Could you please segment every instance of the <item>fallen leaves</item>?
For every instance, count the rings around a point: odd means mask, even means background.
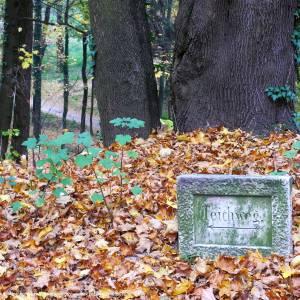
[[[118,201],[109,203],[114,207],[115,222],[112,229],[107,211],[102,203],[92,204],[89,196],[98,190],[92,172],[81,170],[70,163],[65,171],[74,183],[68,194],[56,200],[49,194],[43,207],[35,209],[33,204],[35,199],[29,192],[31,185],[41,189],[45,184],[36,181],[28,172],[25,162],[21,166],[5,161],[0,167],[3,176],[17,176],[17,186],[0,186],[0,295],[7,300],[9,294],[28,299],[61,299],[67,295],[71,299],[147,299],[154,300],[185,299],[213,300],[244,299],[297,299],[300,295],[300,192],[295,189],[293,194],[294,212],[294,240],[296,255],[290,262],[275,255],[265,259],[257,252],[252,252],[242,257],[219,256],[215,261],[199,258],[190,264],[181,260],[178,255],[177,246],[178,230],[176,216],[176,177],[182,173],[235,174],[263,174],[274,171],[288,171],[292,174],[299,190],[300,176],[288,159],[283,156],[284,151],[289,150],[296,136],[291,133],[273,134],[267,138],[259,139],[239,130],[231,132],[225,128],[211,128],[207,130],[177,135],[168,131],[153,135],[148,140],[136,139],[131,144],[141,157],[123,166],[134,180],[140,183],[143,193],[136,199],[131,198],[129,190],[123,192],[123,201],[119,201],[119,191],[113,181],[104,185],[104,192],[112,189],[112,193]],[[25,203],[19,215],[12,212],[10,205],[14,201]]]

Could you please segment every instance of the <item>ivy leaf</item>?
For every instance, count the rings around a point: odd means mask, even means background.
[[[40,208],[41,207],[45,205],[45,199],[42,197],[40,197],[36,199],[35,204],[36,206]]]
[[[138,156],[139,156],[137,152],[132,150],[128,150],[130,151],[127,151],[127,155],[129,158],[133,158],[134,159],[138,158]]]
[[[103,159],[99,162],[105,169],[109,170],[113,168],[114,164],[114,162],[110,159]]]
[[[272,171],[274,172],[271,172],[267,175],[281,176],[286,175],[289,173],[285,171]]]
[[[39,135],[39,143],[37,144],[42,145],[46,145],[48,141],[48,136],[46,135],[41,135],[43,134]]]
[[[123,122],[124,121],[120,118],[116,118],[116,119],[111,120],[109,123],[116,127],[122,126]]]
[[[0,184],[3,184],[5,182],[5,178],[4,177],[0,177]]]
[[[105,152],[105,157],[107,158],[111,158],[111,157],[115,158],[119,157],[119,154],[117,152],[109,151],[109,150]]]
[[[14,213],[18,213],[22,208],[23,206],[22,202],[18,201],[14,202],[11,204],[12,210]]]
[[[136,128],[136,129],[141,128],[143,128],[145,126],[145,122],[141,120],[139,120],[135,118],[133,118],[129,123],[128,127],[131,129]]]
[[[132,194],[134,195],[138,195],[142,193],[142,189],[138,186],[137,185],[135,186],[131,189]]]
[[[59,136],[50,143],[51,145],[58,146],[58,147],[67,144],[72,144],[74,141],[74,133],[72,132],[67,132],[62,135]]]
[[[297,150],[300,150],[300,141],[297,141],[293,143],[292,147]]]
[[[99,153],[103,150],[101,148],[91,147],[90,147],[87,149],[89,154],[94,158],[98,157]]]
[[[40,160],[36,162],[37,167],[42,167],[47,163],[51,163],[51,160],[47,159],[42,159],[44,160]]]
[[[93,160],[93,156],[91,155],[78,155],[77,157],[76,155],[75,161],[76,165],[77,165],[81,168],[83,168],[92,164]]]
[[[298,151],[299,150],[288,150],[290,151],[286,151],[284,154],[285,157],[291,159],[295,157],[297,155]]]
[[[90,147],[92,145],[93,141],[93,140],[89,132],[82,132],[84,133],[80,133],[78,137],[78,141],[77,139],[78,144],[81,144],[86,147]]]
[[[49,158],[55,164],[57,164],[63,160],[65,161],[68,160],[69,156],[67,150],[68,149],[60,149],[57,151],[50,149],[48,149],[44,151],[44,154],[48,156],[48,160]]]
[[[59,187],[57,188],[53,191],[53,195],[58,198],[59,197],[63,195],[67,195],[67,193],[64,188]]]
[[[61,180],[61,182],[64,186],[71,185],[72,185],[72,179],[68,177],[64,178]]]
[[[96,203],[100,203],[104,201],[104,199],[103,195],[98,193],[94,193],[91,197],[92,202]]]
[[[115,169],[112,173],[113,176],[119,176],[121,173],[120,169]]]
[[[115,141],[118,143],[122,146],[126,145],[126,144],[131,142],[132,139],[130,135],[116,135]]]
[[[36,138],[30,138],[28,139],[24,142],[21,144],[26,147],[28,148],[26,149],[35,149],[37,145],[37,141]]]

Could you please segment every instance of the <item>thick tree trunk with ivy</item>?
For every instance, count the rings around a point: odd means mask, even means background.
[[[189,131],[199,128],[223,125],[230,128],[240,128],[257,133],[267,133],[273,129],[275,124],[284,124],[292,129],[296,129],[292,120],[293,110],[293,104],[283,99],[274,102],[266,95],[265,90],[271,86],[288,86],[293,90],[295,83],[295,74],[294,51],[291,41],[294,24],[294,14],[297,4],[297,0],[276,0],[272,1],[250,0],[223,1],[215,0],[189,0],[180,2],[179,13],[176,22],[176,40],[173,79],[173,103],[175,108],[177,125],[180,131]]]
[[[32,0],[6,0],[5,9],[4,28],[3,61],[0,96],[0,133],[11,128],[20,129],[20,135],[13,138],[12,143],[13,148],[21,154],[26,153],[26,148],[21,145],[23,141],[27,139],[29,135],[30,117],[30,100],[31,78],[31,70],[27,62],[22,68],[22,62],[19,57],[24,56],[24,51],[31,54],[32,50],[32,11],[33,9]],[[1,155],[3,157],[7,150],[8,144],[8,139],[2,136]]]
[[[146,138],[152,128],[156,128],[159,124],[159,108],[152,56],[151,52],[150,33],[147,20],[144,0],[90,0],[91,21],[98,53],[96,64],[95,91],[101,118],[101,126],[105,145],[110,144],[114,139],[115,134],[119,133],[120,129],[115,128],[110,125],[109,121],[117,117],[134,117],[145,121],[146,127],[138,130],[134,133]]]

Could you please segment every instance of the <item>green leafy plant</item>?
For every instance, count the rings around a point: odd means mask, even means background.
[[[113,210],[109,204],[109,200],[114,200],[115,198],[110,189],[110,193],[104,193],[103,184],[110,184],[114,180],[120,183],[118,187],[119,201],[122,201],[123,196],[125,189],[129,189],[132,195],[136,196],[142,193],[142,189],[138,185],[130,186],[130,179],[128,175],[124,170],[124,162],[125,158],[132,159],[138,158],[138,153],[132,149],[128,149],[128,144],[132,141],[132,137],[127,134],[120,134],[115,137],[117,151],[108,150],[104,151],[102,148],[96,147],[89,132],[80,133],[76,138],[73,132],[67,132],[51,140],[45,135],[40,135],[39,139],[30,138],[22,144],[27,147],[28,151],[32,151],[33,155],[38,157],[36,164],[36,176],[39,180],[47,182],[46,186],[41,193],[39,192],[35,205],[41,208],[45,203],[46,190],[51,186],[55,187],[52,193],[57,198],[63,195],[67,195],[66,187],[73,185],[72,178],[65,175],[66,165],[69,161],[73,161],[80,169],[84,169],[92,171],[98,186],[98,191],[91,195],[91,201],[95,204],[104,203],[113,222]],[[109,122],[114,126],[129,129],[136,129],[144,126],[144,121],[133,118],[118,118]],[[66,145],[75,144],[82,150],[71,156]],[[18,204],[14,204],[13,211],[18,212],[21,208]],[[45,157],[40,160],[40,154]]]
[[[285,152],[283,155],[290,160],[291,166],[291,167],[298,168],[300,167],[299,160],[297,157],[298,153],[300,153],[300,139],[299,141],[295,141],[292,145],[292,149]],[[272,171],[274,172],[270,172],[269,175],[275,175],[279,176],[282,175],[286,175],[289,173],[285,171]]]
[[[2,131],[1,136],[0,147],[1,149],[2,143],[2,137],[3,137],[7,138],[9,142],[8,145],[7,151],[4,158],[13,160],[19,158],[20,156],[20,155],[16,150],[15,151],[11,145],[11,141],[13,137],[16,137],[20,135],[20,130],[18,129],[9,129],[5,131]]]
[[[268,87],[265,92],[274,102],[276,102],[280,100],[285,100],[288,102],[294,102],[296,99],[296,95],[294,91],[293,92],[289,86],[276,86],[274,87]]]

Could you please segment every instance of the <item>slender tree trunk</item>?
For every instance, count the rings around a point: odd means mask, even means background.
[[[26,154],[26,148],[21,145],[23,141],[27,139],[29,135],[30,119],[30,100],[31,78],[31,68],[22,68],[22,61],[18,58],[23,55],[19,52],[22,48],[31,54],[32,48],[32,13],[33,9],[32,0],[7,0],[5,6],[5,21],[3,52],[3,61],[0,96],[0,133],[7,130],[12,127],[21,131],[19,137],[13,137],[12,143],[12,147],[21,154]],[[3,157],[7,150],[8,144],[8,138],[2,138],[1,155]]]
[[[297,4],[297,0],[249,1],[242,0],[230,1],[206,0],[200,1],[188,0],[180,2],[180,8],[176,23],[176,40],[173,79],[173,85],[174,103],[178,125],[180,131],[190,131],[200,127],[213,127],[223,125],[232,129],[239,128],[257,133],[267,133],[273,129],[275,124],[284,124],[290,128],[296,129],[292,120],[293,104],[283,100],[274,102],[266,96],[265,89],[271,86],[280,86],[289,85],[293,90],[295,82],[294,50],[291,41],[294,23],[294,14]]]
[[[69,30],[68,26],[65,26],[65,36],[64,57],[63,71],[64,81],[64,99],[63,112],[62,125],[64,129],[67,128],[67,115],[68,111],[69,93]],[[66,0],[65,15],[64,20],[65,24],[68,24],[69,18],[69,0]]]
[[[109,124],[109,121],[117,117],[134,117],[144,120],[146,125],[143,129],[136,130],[136,134],[147,137],[152,128],[159,126],[159,103],[157,93],[151,49],[151,45],[149,40],[150,36],[146,15],[145,5],[143,0],[104,0],[100,1],[96,0],[90,0],[91,21],[98,53],[96,67],[96,96],[100,113],[101,125],[103,133],[104,143],[107,145],[113,142],[115,134],[125,131],[115,128]]]
[[[36,21],[34,25],[34,41],[33,48],[34,52],[33,57],[33,88],[34,92],[33,97],[33,110],[32,114],[33,128],[33,133],[36,138],[38,138],[41,132],[41,101],[42,79],[42,59],[41,55],[42,41],[42,22],[41,24],[42,16],[42,0],[35,0],[35,4],[34,8]]]
[[[94,96],[95,98],[94,93],[94,77],[92,81],[91,94],[91,101],[90,118],[90,133],[93,137],[94,134],[93,129],[93,123],[94,107]]]
[[[33,88],[34,92],[33,97],[33,111],[32,115],[33,127],[33,134],[37,139],[41,133],[41,119],[42,89],[42,67],[43,59],[47,46],[45,38],[43,38],[43,26],[41,22],[42,20],[42,0],[36,0],[35,5],[35,18],[36,20],[34,28],[33,63],[33,77],[34,81]],[[45,16],[44,20],[45,24],[49,23],[51,8],[50,6],[47,6],[45,12]]]
[[[88,87],[87,68],[87,36],[84,34],[82,38],[83,48],[83,53],[82,72],[82,80],[84,88],[84,90],[82,102],[81,124],[81,132],[84,132],[86,127],[86,114],[88,99]]]
[[[63,27],[58,27],[58,30],[56,43],[56,47],[57,67],[57,72],[59,73],[63,73],[64,57],[64,48],[63,37],[63,33],[61,29]],[[56,12],[57,24],[59,24],[63,23],[63,18],[62,14],[63,6],[58,4]]]
[[[165,79],[164,72],[163,72],[160,77],[159,80],[159,106],[160,116],[162,116],[163,109],[165,100]]]

